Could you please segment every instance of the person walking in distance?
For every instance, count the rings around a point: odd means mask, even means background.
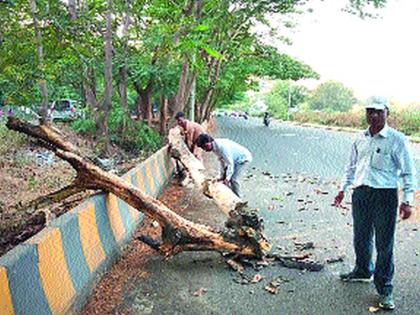
[[[208,152],[214,152],[219,159],[221,167],[221,175],[220,180],[222,180],[224,184],[231,188],[234,193],[239,197],[241,197],[240,181],[239,181],[242,175],[248,166],[252,161],[252,156],[248,149],[229,139],[213,139],[209,134],[201,134],[197,139],[197,146]]]
[[[394,239],[398,210],[403,221],[411,216],[413,209],[412,205],[415,188],[415,168],[408,141],[403,134],[388,126],[387,119],[389,112],[389,102],[385,97],[373,96],[366,101],[366,117],[369,128],[357,136],[352,146],[350,162],[340,190],[335,197],[334,204],[339,207],[349,186],[353,184],[352,203],[353,229],[354,237],[353,242],[356,258],[355,267],[351,272],[340,275],[341,280],[345,282],[369,282],[373,274],[375,286],[379,295],[379,308],[390,310],[395,308],[393,296],[393,285],[394,263],[393,259]],[[403,199],[398,209],[398,179],[402,178]],[[374,235],[377,255],[375,266],[372,261],[373,242]]]

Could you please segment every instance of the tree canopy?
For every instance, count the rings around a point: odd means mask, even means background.
[[[312,110],[331,111],[335,111],[344,112],[349,110],[356,102],[356,98],[355,98],[352,90],[339,82],[333,81],[328,81],[319,85],[313,92],[309,100],[309,106]]]
[[[196,91],[195,117],[200,121],[206,118],[214,108],[227,104],[241,96],[253,83],[252,77],[263,77],[285,80],[318,77],[317,73],[309,66],[264,43],[252,30],[257,22],[269,26],[268,14],[291,15],[298,13],[308,0],[284,0],[262,1],[240,0],[176,0],[172,1],[156,0],[84,0],[80,1],[10,0],[0,2],[0,93],[9,103],[28,106],[38,105],[47,96],[49,101],[62,98],[75,98],[88,105],[98,127],[105,129],[112,107],[120,107],[122,114],[126,116],[121,122],[125,127],[130,119],[129,112],[136,112],[149,125],[153,125],[152,104],[157,103],[160,109],[161,130],[164,134],[166,123],[173,113],[186,109],[195,83]],[[376,8],[385,4],[385,0],[348,0],[348,10],[362,15],[364,9]],[[46,83],[48,94],[42,93],[42,82]]]

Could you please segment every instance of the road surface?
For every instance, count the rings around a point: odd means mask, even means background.
[[[241,277],[227,266],[218,253],[183,253],[168,261],[159,256],[149,256],[143,268],[149,276],[131,280],[122,290],[122,301],[114,307],[113,313],[148,314],[268,314],[342,315],[369,314],[368,307],[376,305],[377,299],[373,284],[343,284],[338,279],[339,273],[350,270],[353,262],[351,214],[348,209],[337,209],[331,206],[339,181],[348,158],[349,150],[354,134],[298,127],[274,122],[268,129],[258,120],[235,119],[222,117],[217,120],[216,136],[230,138],[248,147],[254,156],[254,160],[243,182],[245,197],[249,202],[249,207],[258,209],[265,222],[267,236],[273,245],[273,251],[283,254],[310,254],[313,259],[325,263],[325,268],[319,272],[306,272],[273,265],[257,270],[248,267],[245,272],[250,279],[257,275],[263,279],[256,283],[241,284]],[[395,295],[397,308],[394,314],[420,314],[420,234],[418,217],[397,225]],[[185,195],[177,206],[186,208],[185,216],[195,221],[217,226],[223,223],[224,215],[214,207],[211,201],[203,199],[192,189],[185,189]],[[207,154],[205,164],[214,171],[217,167],[217,162],[211,154]],[[265,288],[272,281],[278,283],[277,294],[269,293]],[[303,251],[300,246],[311,241],[315,247]],[[345,206],[349,208],[349,195],[345,200]],[[326,263],[327,260],[342,260],[335,263]]]

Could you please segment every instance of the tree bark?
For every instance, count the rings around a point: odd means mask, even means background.
[[[170,114],[172,118],[177,112],[183,111],[189,99],[193,85],[194,81],[197,76],[197,70],[190,71],[189,67],[190,67],[188,62],[185,62],[182,66],[179,81],[177,94],[175,96],[172,100],[171,105],[171,112]]]
[[[86,100],[93,113],[96,115],[96,111],[98,110],[98,104],[96,86],[96,78],[95,71],[93,67],[87,66],[86,70],[85,71],[85,76],[83,82],[83,84],[85,95]]]
[[[216,106],[218,99],[219,96],[221,92],[220,93],[220,89],[214,89],[214,91],[209,101],[209,103],[205,111],[204,115],[203,120],[206,120],[210,118],[211,113],[214,109]]]
[[[164,96],[160,109],[160,133],[162,136],[166,136],[167,134],[167,129],[168,111],[168,99],[165,97]]]
[[[203,119],[204,120],[206,120],[210,118],[210,115],[212,111],[215,107],[216,102],[217,98],[215,95],[218,93],[214,94],[213,93],[213,97],[209,104],[209,105],[206,110],[205,115]]]
[[[141,118],[147,122],[148,126],[151,126],[152,118],[152,95],[154,83],[152,79],[150,79],[146,88],[141,88],[139,83],[135,82],[134,86],[138,94],[137,98],[136,99],[136,106],[138,113]]]
[[[123,40],[122,46],[123,62],[119,69],[119,75],[118,90],[120,98],[121,105],[125,113],[129,115],[128,103],[127,90],[127,85],[128,71],[127,67],[128,53],[128,40],[127,35],[130,24],[129,7],[129,1],[124,1],[126,12],[124,12],[122,33],[122,42]],[[123,120],[122,133],[125,134],[126,126],[128,121],[124,118]]]
[[[80,186],[76,180],[70,185],[65,187],[55,192],[49,194],[45,196],[40,197],[27,203],[22,204],[18,206],[18,210],[25,210],[25,215],[29,217],[33,214],[39,209],[43,208],[51,204],[59,202],[64,200],[69,197],[84,191],[85,189],[81,184]]]
[[[46,82],[45,78],[44,57],[42,41],[42,36],[40,27],[38,21],[36,0],[30,0],[30,4],[32,17],[35,31],[35,38],[37,50],[38,63],[38,67],[40,72],[40,76],[39,83],[41,98],[42,103],[41,120],[45,121],[49,121],[51,117],[48,117],[49,106],[48,99],[48,91]]]
[[[67,6],[71,22],[72,21],[74,21],[77,17],[76,1],[74,0],[68,0],[68,4]]]
[[[217,59],[212,57],[211,61],[208,64],[208,70],[209,72],[207,80],[209,84],[204,94],[203,100],[200,104],[200,107],[198,111],[198,115],[200,119],[199,121],[203,121],[208,118],[208,114],[211,100],[215,91],[215,87],[218,80],[220,76],[220,73],[222,61],[221,59]]]
[[[208,88],[205,92],[203,101],[200,105],[200,107],[198,111],[199,113],[199,121],[201,122],[205,120],[205,114],[207,111],[207,107],[208,109],[209,105],[214,89],[212,88]]]
[[[145,114],[144,119],[147,123],[148,127],[152,125],[152,95],[153,85],[151,80],[145,92],[143,100],[145,105]]]
[[[172,108],[171,116],[175,115],[175,114],[183,109],[181,102],[184,97],[186,86],[189,68],[189,64],[186,62],[182,64],[180,76],[179,80],[177,93],[174,98]]]
[[[262,234],[263,224],[254,213],[238,213],[230,212],[230,218],[227,223],[227,230],[220,233],[209,227],[186,220],[172,211],[163,203],[149,196],[138,188],[130,184],[113,174],[104,171],[79,155],[74,147],[62,139],[57,132],[47,126],[35,126],[29,123],[25,123],[14,117],[9,117],[6,125],[9,129],[21,132],[41,140],[46,147],[54,151],[57,156],[66,161],[77,171],[77,175],[75,184],[85,189],[102,190],[112,193],[149,217],[157,221],[162,227],[162,237],[161,242],[155,242],[154,247],[169,257],[182,251],[215,250],[221,252],[233,252],[237,254],[258,257],[264,256],[270,247]],[[184,140],[180,137],[175,139],[176,144]]]
[[[95,122],[99,128],[99,132],[102,137],[104,137],[105,141],[106,151],[109,145],[108,128],[108,119],[112,104],[112,49],[113,51],[112,42],[112,0],[107,0],[106,26],[106,30],[104,38],[105,42],[105,71],[104,69],[105,86],[104,95],[101,108],[100,113],[97,117],[100,119]]]

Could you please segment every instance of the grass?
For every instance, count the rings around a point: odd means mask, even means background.
[[[354,109],[349,112],[297,112],[293,114],[291,120],[303,123],[309,123],[332,126],[343,127],[347,127],[359,129],[363,129],[367,127],[364,110]],[[420,136],[420,110],[406,110],[395,111],[391,111],[388,120],[389,125],[409,136]]]
[[[15,152],[17,150],[25,144],[27,140],[26,136],[17,132],[9,130],[6,126],[5,124],[5,120],[1,119],[0,120],[0,155],[4,156],[5,155],[9,153]]]

